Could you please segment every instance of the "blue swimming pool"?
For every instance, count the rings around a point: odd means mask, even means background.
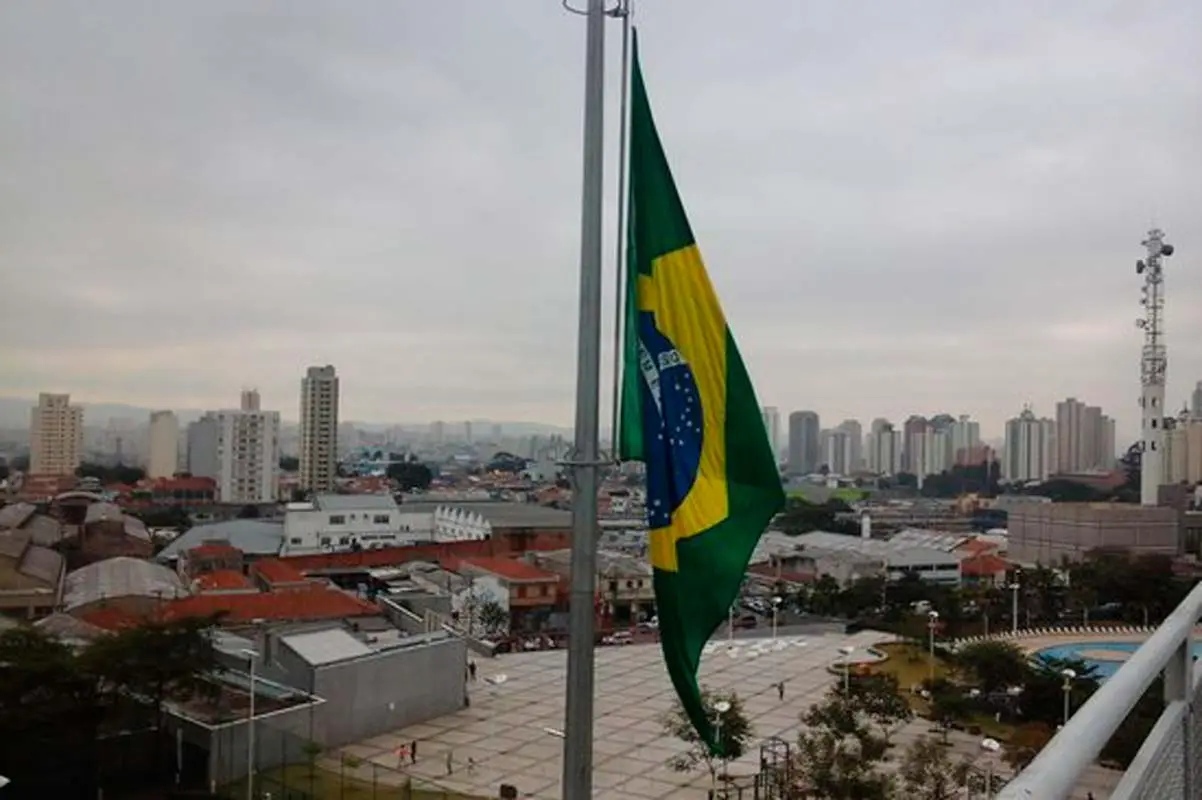
[[[1086,642],[1060,645],[1039,650],[1036,655],[1043,657],[1062,659],[1078,659],[1094,667],[1103,680],[1114,674],[1122,665],[1139,647],[1141,643],[1129,642]],[[1202,656],[1202,642],[1194,645],[1193,657],[1196,659]]]

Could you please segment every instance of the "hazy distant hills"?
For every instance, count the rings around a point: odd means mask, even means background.
[[[146,422],[154,409],[123,404],[83,402],[85,425],[89,427],[105,427],[113,419],[124,419],[139,423]],[[489,436],[493,425],[501,425],[505,436],[568,434],[568,429],[538,423],[480,420],[471,420],[476,437]],[[29,426],[31,408],[37,403],[35,398],[0,397],[0,428],[25,428]],[[396,425],[412,430],[419,430],[427,427],[430,423],[388,422],[384,423],[348,421],[359,429],[370,431],[378,431]],[[179,417],[182,425],[198,419],[206,409],[173,409]],[[446,420],[447,436],[452,439],[462,433],[462,420]],[[295,420],[284,418],[285,424],[295,424]]]

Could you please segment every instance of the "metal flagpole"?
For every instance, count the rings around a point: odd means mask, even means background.
[[[593,752],[595,585],[597,534],[597,499],[599,456],[599,412],[603,215],[604,0],[588,0],[587,16],[583,178],[581,237],[580,301],[574,455],[571,464],[574,474],[570,604],[562,794],[565,800],[587,800],[591,797]]]

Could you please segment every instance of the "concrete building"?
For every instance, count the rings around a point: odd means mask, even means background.
[[[478,605],[478,601],[493,601],[508,614],[507,631],[491,633],[536,632],[546,627],[556,606],[560,576],[556,573],[517,559],[480,557],[471,557],[460,560],[457,572],[471,581],[472,606]]]
[[[967,463],[968,456],[978,451],[981,447],[980,428],[979,422],[973,421],[966,415],[961,415],[957,421],[952,424],[949,433],[949,444],[950,452],[947,459],[949,466],[954,464]]]
[[[854,469],[853,465],[854,441],[848,431],[838,428],[823,433],[823,454],[821,461],[833,475],[849,475]]]
[[[241,409],[208,412],[188,429],[188,465],[192,474],[215,479],[217,486],[217,502],[228,504],[255,504],[274,503],[278,498],[280,419],[278,412],[261,410],[258,392],[253,390],[242,391]]]
[[[1202,381],[1198,381],[1195,388],[1192,393],[1191,397],[1190,408],[1191,416],[1195,419],[1202,420]]]
[[[902,471],[914,474],[918,467],[915,458],[911,451],[911,442],[914,435],[923,433],[928,429],[932,427],[929,421],[921,415],[912,415],[904,422],[902,430],[902,445],[903,449],[901,461]]]
[[[1071,397],[1057,404],[1056,413],[1056,457],[1054,471],[1061,474],[1076,474],[1112,469],[1115,460],[1114,421],[1104,414],[1100,407],[1087,405],[1081,401]]]
[[[811,474],[817,471],[821,464],[822,454],[820,444],[820,425],[818,413],[811,411],[796,411],[789,415],[789,436],[787,464],[788,472],[797,475]]]
[[[775,532],[765,533],[753,556],[753,563],[768,563],[789,572],[829,575],[844,585],[864,577],[887,574],[889,580],[899,580],[910,572],[925,581],[955,585],[959,585],[961,555],[937,547],[911,544],[909,540],[864,539],[860,537],[816,531],[792,537]]]
[[[332,365],[310,367],[301,382],[299,462],[299,485],[302,490],[313,492],[330,492],[334,487],[338,453],[339,380]]]
[[[35,475],[72,475],[81,463],[83,448],[83,409],[70,404],[70,394],[40,393],[37,406],[31,410],[30,439],[30,462],[29,473]]]
[[[938,475],[951,467],[951,438],[947,432],[929,426],[911,433],[906,449],[909,455],[911,473],[918,477],[918,486],[922,486],[924,478],[931,475]]]
[[[314,495],[310,502],[288,503],[285,510],[283,555],[298,555],[356,549],[369,549],[410,544],[425,540],[426,525],[410,525],[406,518],[413,515],[403,513],[391,495],[340,495],[323,493]]]
[[[35,544],[30,533],[18,530],[0,531],[0,617],[33,618],[50,614],[61,602],[63,580],[65,572],[65,558],[55,550]]]
[[[1156,553],[1174,556],[1180,552],[1180,514],[1178,510],[1167,507],[1104,503],[1047,503],[1021,505],[1010,509],[1007,524],[1009,535],[1008,553],[1011,560],[1028,564],[1059,565],[1063,557],[1077,562],[1092,550],[1100,548],[1122,549],[1135,554]]]
[[[172,410],[151,412],[149,422],[147,470],[147,477],[154,479],[159,478],[170,478],[175,475],[178,465],[179,425],[178,419]]]
[[[1164,484],[1175,484],[1184,483],[1195,486],[1202,481],[1202,418],[1192,418],[1184,412],[1177,418],[1165,418]]]
[[[901,471],[902,440],[901,432],[896,430],[891,422],[885,419],[878,418],[872,422],[870,432],[866,437],[867,459],[867,466],[870,471],[882,475],[894,475]]]
[[[1037,418],[1028,406],[1018,417],[1010,420],[1006,424],[1005,451],[1002,467],[1002,478],[1008,482],[1044,482],[1052,472],[1056,453],[1056,428],[1053,420]]]

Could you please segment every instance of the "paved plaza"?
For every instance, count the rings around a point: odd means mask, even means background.
[[[500,784],[514,784],[521,797],[559,800],[566,652],[558,650],[506,655],[478,662],[478,679],[469,686],[471,706],[459,712],[343,748],[341,752],[394,770],[398,766],[397,748],[418,742],[418,763],[402,767],[418,783],[483,797],[495,797]],[[599,800],[639,799],[672,800],[704,797],[711,781],[704,769],[691,773],[674,772],[666,763],[686,746],[664,734],[658,718],[671,707],[675,695],[662,664],[660,648],[653,644],[598,648],[596,652],[596,695],[594,737],[594,796]],[[838,678],[827,669],[842,658],[838,648],[849,645],[861,654],[871,645],[891,638],[875,631],[851,635],[827,634],[736,641],[733,658],[724,641],[712,643],[701,664],[701,684],[717,691],[736,690],[753,724],[755,744],[748,755],[728,767],[732,776],[749,776],[759,770],[759,742],[775,735],[794,745],[801,713],[818,700]],[[899,754],[916,738],[933,734],[929,721],[917,719],[893,737]],[[966,755],[984,765],[977,738],[952,732],[953,759]],[[1089,782],[1097,800],[1105,798],[1114,778],[1094,773]],[[776,683],[785,683],[784,701],[779,698]],[[1000,775],[1009,772],[1000,762],[994,762]]]

